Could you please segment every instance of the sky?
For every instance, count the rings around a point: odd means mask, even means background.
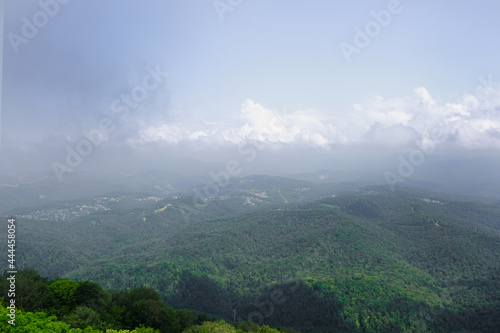
[[[397,154],[410,154],[417,149],[427,155],[460,156],[475,152],[496,155],[500,150],[500,47],[498,40],[500,1],[436,1],[417,0],[385,1],[185,0],[181,1],[57,0],[23,1],[3,0],[3,19],[0,174],[28,169],[51,170],[60,178],[91,166],[98,168],[118,168],[134,165],[151,167],[180,164],[180,159],[224,164],[231,160],[247,161],[263,168],[267,165],[299,171],[323,167],[335,168],[346,167],[339,160],[368,165],[384,155],[397,167]]]

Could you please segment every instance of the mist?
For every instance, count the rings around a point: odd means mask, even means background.
[[[322,176],[316,181],[359,181],[389,185],[434,183],[472,193],[485,184],[492,188],[500,183],[497,171],[500,143],[500,88],[497,61],[500,49],[494,43],[482,44],[461,23],[449,15],[450,6],[420,3],[400,4],[377,34],[363,33],[364,28],[388,7],[384,1],[373,3],[370,10],[354,5],[317,4],[313,5],[247,4],[222,12],[209,4],[148,2],[148,4],[86,1],[53,1],[44,2],[4,3],[3,86],[1,121],[0,174],[4,177],[35,173],[47,175],[55,187],[73,179],[93,174],[97,177],[132,176],[154,171],[210,182],[213,175],[224,171],[235,177],[262,174],[286,177],[308,174]],[[484,16],[494,12],[495,3],[489,10],[461,3],[452,10],[469,12],[472,21],[468,28],[482,34],[472,22],[485,22]],[[447,31],[442,30],[442,17],[447,17],[447,25],[468,42],[467,49],[449,40]],[[421,21],[421,13],[427,13],[426,26]]]

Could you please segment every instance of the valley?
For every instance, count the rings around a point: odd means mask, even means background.
[[[250,321],[260,324],[291,327],[302,332],[327,332],[424,331],[447,332],[464,328],[468,332],[494,332],[499,326],[497,313],[500,308],[500,206],[475,201],[460,201],[448,195],[405,186],[397,187],[393,193],[387,186],[344,183],[320,184],[280,177],[251,176],[231,179],[230,183],[220,188],[218,195],[196,198],[196,193],[203,192],[203,186],[168,194],[114,192],[93,198],[65,201],[50,205],[14,209],[9,214],[18,218],[18,261],[20,268],[34,268],[43,276],[50,278],[62,277],[78,281],[91,280],[108,289],[124,290],[128,288],[149,287],[156,291],[169,306],[199,311],[231,323]]]

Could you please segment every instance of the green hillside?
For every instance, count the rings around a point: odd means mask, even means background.
[[[75,281],[64,279],[56,279],[48,280],[40,276],[35,270],[28,269],[17,272],[15,279],[17,287],[16,296],[9,295],[10,301],[0,297],[0,331],[15,333],[187,333],[219,332],[240,333],[252,332],[263,333],[298,333],[293,329],[284,327],[272,328],[266,325],[257,325],[251,322],[239,322],[234,326],[201,313],[184,309],[175,310],[161,301],[158,292],[149,288],[139,287],[122,291],[103,289],[99,284],[88,281]],[[0,289],[3,295],[10,287],[11,273],[4,273],[0,282]]]
[[[274,326],[288,326],[304,332],[497,332],[500,328],[500,207],[480,203],[448,201],[445,196],[410,188],[398,188],[394,193],[382,186],[365,187],[351,192],[342,191],[326,194],[323,187],[315,189],[324,199],[309,201],[296,190],[309,187],[302,184],[271,183],[266,187],[256,179],[236,189],[227,188],[187,220],[183,217],[192,199],[188,197],[169,198],[140,207],[118,208],[86,214],[69,220],[23,220],[18,222],[18,261],[24,267],[35,267],[43,276],[95,281],[107,288],[124,289],[144,286],[156,289],[169,306],[197,310],[230,322],[249,321]],[[250,192],[256,195],[255,206],[246,204]]]

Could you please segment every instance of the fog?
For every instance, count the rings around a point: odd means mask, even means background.
[[[4,177],[26,173],[44,173],[56,187],[69,180],[94,174],[98,177],[127,176],[159,171],[208,182],[213,173],[226,172],[236,178],[259,173],[289,177],[316,172],[321,181],[361,181],[388,185],[437,183],[472,194],[483,192],[476,188],[487,187],[496,194],[500,185],[498,154],[500,150],[500,74],[497,64],[500,48],[495,41],[497,3],[491,1],[480,7],[472,4],[389,3],[379,0],[368,5],[276,2],[272,4],[243,2],[223,11],[209,2],[161,2],[75,1],[5,2],[3,12],[3,52],[0,173]],[[465,26],[459,16],[465,12],[471,21]]]

